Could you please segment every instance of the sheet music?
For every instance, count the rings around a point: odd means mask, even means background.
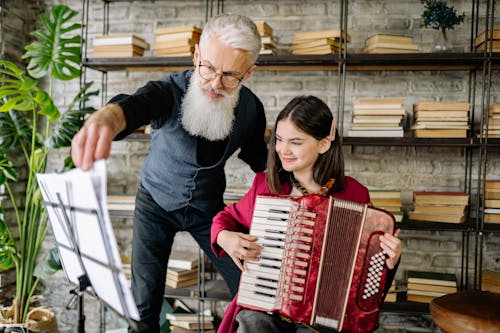
[[[79,169],[74,169],[64,173],[50,173],[37,175],[40,187],[47,209],[49,218],[60,253],[63,266],[69,281],[75,284],[79,283],[78,278],[84,274],[88,276],[95,294],[111,308],[126,317],[138,321],[139,315],[123,271],[119,252],[107,207],[106,198],[107,189],[106,184],[106,167],[104,159],[94,163],[93,169],[86,171]]]

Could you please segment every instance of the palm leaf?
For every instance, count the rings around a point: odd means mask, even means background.
[[[0,112],[11,111],[9,110],[29,111],[34,109],[36,92],[38,91],[37,85],[37,81],[32,79],[23,73],[25,72],[20,69],[12,62],[4,60],[0,60],[0,75],[0,88]]]
[[[75,31],[82,26],[78,23],[67,24],[78,13],[63,5],[59,5],[53,7],[51,12],[52,16],[46,13],[41,15],[41,20],[43,24],[43,28],[37,30],[32,33],[36,40],[25,47],[26,52],[21,58],[30,58],[27,69],[29,74],[35,78],[40,78],[46,75],[50,71],[51,76],[60,80],[69,80],[80,76],[81,47],[81,36],[78,34],[69,38],[62,37],[67,33]]]
[[[94,107],[80,107],[80,105],[84,105],[92,96],[96,96],[99,94],[99,90],[93,91],[88,91],[92,84],[92,82],[85,84],[80,91],[75,97],[70,105],[68,106],[68,110],[62,114],[58,121],[53,124],[53,133],[49,140],[49,145],[54,148],[57,148],[70,146],[72,138],[79,130],[83,124],[85,119],[85,116],[95,111]]]
[[[4,152],[0,151],[0,185],[1,185],[5,184],[8,180],[17,181],[17,175],[13,167],[12,163],[7,157]],[[1,206],[0,208],[0,217],[2,213],[1,210]]]
[[[31,119],[25,117],[22,113],[11,110],[12,111],[0,113],[0,149],[4,150],[4,151],[16,149],[23,143],[27,147],[31,145],[32,131],[32,124]],[[42,147],[42,138],[38,133],[35,142],[37,147]]]
[[[14,241],[10,233],[6,223],[1,217],[4,212],[0,206],[0,270],[6,270],[12,267],[14,263],[14,258],[17,254],[17,252]]]

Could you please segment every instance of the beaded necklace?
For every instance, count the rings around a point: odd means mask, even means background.
[[[309,193],[306,188],[299,183],[294,176],[292,172],[290,175],[290,180],[293,186],[294,187],[300,192],[304,195],[309,194]],[[321,186],[319,190],[316,194],[322,195],[326,195],[333,185],[335,181],[335,179],[331,178],[324,184],[326,185]]]

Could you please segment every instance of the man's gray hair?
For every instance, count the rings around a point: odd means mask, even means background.
[[[249,52],[249,57],[253,65],[258,58],[261,47],[261,37],[254,22],[250,18],[235,14],[222,14],[209,19],[209,20],[204,27],[200,40],[200,46],[204,44],[208,38],[214,35],[220,38],[221,41],[228,44],[231,48],[241,49]]]

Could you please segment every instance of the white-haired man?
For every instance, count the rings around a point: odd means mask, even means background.
[[[93,114],[72,140],[72,155],[75,165],[85,170],[91,168],[94,161],[109,157],[112,140],[124,138],[139,126],[150,123],[152,128],[151,135],[151,148],[141,171],[141,183],[137,193],[134,220],[132,254],[132,291],[141,316],[140,331],[159,332],[159,316],[163,299],[167,264],[176,231],[189,231],[215,265],[229,286],[232,296],[237,292],[240,270],[226,254],[221,260],[215,257],[210,247],[210,226],[214,215],[223,208],[223,194],[226,184],[224,170],[225,161],[239,148],[238,157],[247,163],[255,172],[262,171],[265,167],[267,151],[264,136],[266,121],[262,102],[247,88],[242,86],[242,82],[252,75],[261,45],[260,36],[255,25],[249,18],[238,15],[223,14],[209,20],[205,26],[194,54],[194,69],[170,75],[158,81],[151,81],[131,95],[117,95],[105,106]]]

